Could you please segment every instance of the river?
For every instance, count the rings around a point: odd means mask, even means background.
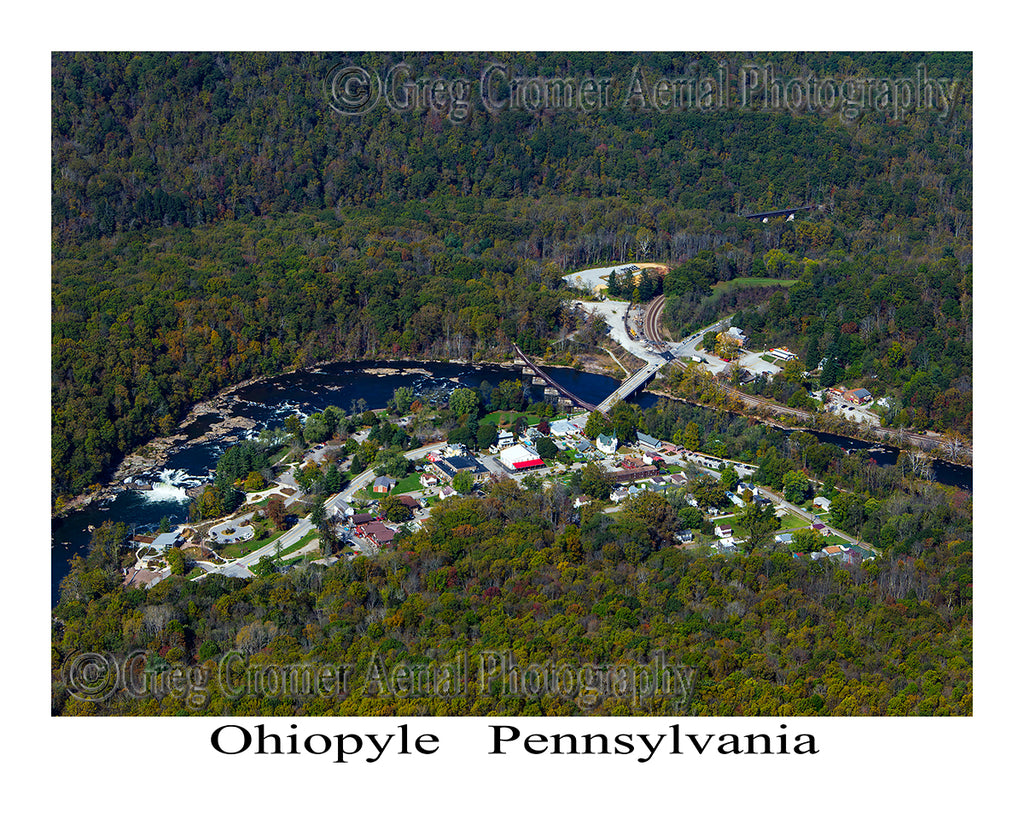
[[[152,531],[165,516],[173,525],[186,521],[188,505],[186,489],[210,480],[218,458],[235,439],[255,435],[264,428],[280,426],[290,414],[308,415],[334,404],[347,412],[384,407],[399,386],[410,386],[418,396],[434,393],[446,395],[458,387],[476,387],[487,381],[493,386],[508,378],[519,378],[529,385],[531,379],[517,368],[494,365],[364,361],[335,363],[299,372],[278,376],[238,390],[231,414],[255,421],[253,430],[231,430],[215,441],[183,445],[171,454],[162,468],[137,478],[153,487],[145,490],[127,489],[110,501],[95,503],[55,520],[52,529],[51,572],[51,606],[57,603],[60,582],[67,573],[72,556],[87,549],[91,528],[107,521],[123,521],[133,530]],[[619,383],[615,378],[564,368],[545,368],[554,380],[585,401],[597,404],[613,392]],[[877,464],[890,465],[896,462],[898,449],[815,431],[818,439],[847,449],[870,449]],[[936,481],[970,490],[972,486],[972,469],[936,460],[934,465]],[[222,416],[209,414],[198,417],[186,430],[192,439],[202,436]],[[659,397],[643,392],[633,400],[643,408],[652,407]],[[540,399],[543,387],[532,387],[535,398]]]

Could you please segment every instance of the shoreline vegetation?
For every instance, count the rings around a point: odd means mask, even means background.
[[[168,457],[183,447],[219,438],[230,430],[250,429],[256,425],[249,418],[231,413],[239,390],[267,382],[288,374],[301,373],[315,374],[317,369],[339,363],[347,363],[349,359],[339,358],[287,369],[279,373],[254,377],[226,387],[211,397],[193,404],[173,433],[150,440],[123,458],[108,481],[72,498],[58,508],[51,509],[51,520],[81,509],[94,502],[111,499],[125,489],[125,480],[145,472],[160,468]],[[374,362],[385,364],[404,362],[410,363],[503,366],[510,368],[515,367],[509,361],[472,361],[464,359],[395,359],[375,358]],[[200,436],[191,439],[183,431],[200,417],[209,414],[217,414],[223,417]],[[429,374],[427,370],[415,367],[375,367],[364,369],[364,374],[376,375]]]
[[[336,364],[349,363],[347,359],[339,358],[288,369],[276,374],[254,377],[226,387],[211,397],[193,405],[172,434],[151,440],[123,458],[108,481],[88,492],[76,496],[51,512],[52,521],[95,502],[112,499],[125,488],[126,479],[161,467],[169,457],[182,447],[220,438],[230,430],[250,429],[256,425],[249,418],[231,413],[238,391],[285,375],[303,372],[313,374],[320,368]],[[870,430],[838,419],[820,418],[814,413],[802,423],[787,417],[781,406],[778,413],[747,405],[734,407],[730,401],[729,412],[744,416],[761,418],[779,428],[794,431],[805,429],[839,435],[868,443],[882,443],[907,452],[915,447],[901,445],[883,432],[872,436]],[[518,366],[508,361],[455,359],[396,359],[374,358],[374,362],[384,364],[413,363],[499,366],[514,369]],[[615,377],[611,363],[617,363],[607,350],[579,357],[574,360],[584,372]],[[190,438],[182,431],[205,414],[217,414],[223,417],[197,438]],[[376,366],[365,369],[362,373],[371,375],[430,374],[425,368]],[[647,388],[649,394],[710,409],[722,409],[711,404],[664,390]],[[970,467],[970,460],[963,458],[955,460],[945,458],[952,463]],[[561,363],[541,363],[545,366],[574,366]],[[604,363],[602,352],[608,356],[608,363]]]

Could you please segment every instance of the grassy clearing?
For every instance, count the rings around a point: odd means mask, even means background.
[[[281,536],[284,532],[274,532],[274,533],[261,539],[229,544],[218,544],[214,547],[218,554],[227,559],[236,559],[246,555],[259,548],[266,545]]]
[[[781,518],[779,526],[780,530],[794,529],[801,528],[805,528],[810,525],[807,521],[797,516],[790,513],[787,513]]]
[[[528,425],[537,425],[541,419],[538,415],[520,412],[504,411],[495,411],[489,413],[480,420],[480,424],[487,423],[493,424],[500,429],[508,428],[514,423],[515,419],[521,416],[525,418]]]
[[[413,472],[398,482],[391,494],[400,495],[415,491],[419,491],[423,489],[420,479],[420,473]]]
[[[762,287],[773,286],[790,287],[796,283],[799,279],[780,279],[765,277],[741,277],[732,280],[718,283],[713,286],[713,290],[715,294],[722,294],[749,287]]]

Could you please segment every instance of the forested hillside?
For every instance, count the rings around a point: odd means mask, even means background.
[[[971,68],[969,55],[766,55],[458,54],[351,55],[351,61],[382,73],[404,59],[414,76],[476,77],[489,62],[505,64],[510,75],[629,78],[638,64],[649,76],[713,75],[723,61],[772,63],[785,75],[910,76],[924,59],[931,76],[955,77],[960,84],[952,116],[923,111],[897,119],[869,111],[856,118],[745,109],[653,111],[615,104],[599,111],[488,111],[476,103],[462,122],[432,111],[394,112],[383,106],[362,117],[337,117],[324,99],[323,82],[335,55],[55,54],[53,58],[53,495],[58,500],[102,479],[123,454],[175,426],[190,404],[230,383],[331,357],[391,355],[441,357],[502,356],[510,339],[537,353],[562,325],[560,274],[589,264],[632,257],[686,263],[704,250],[728,259],[726,279],[758,273],[768,252],[833,261],[808,283],[813,295],[772,307],[763,337],[794,339],[803,354],[835,348],[866,376],[883,351],[917,424],[967,418],[969,369],[948,366],[969,337],[971,210]],[[809,202],[823,205],[803,227],[766,226],[738,218],[743,211]],[[872,287],[882,274],[897,278],[880,286],[892,308],[877,305]],[[826,298],[818,290],[832,281],[848,289]],[[846,350],[851,321],[864,342]]]
[[[508,481],[492,484],[484,498],[453,499],[436,506],[427,530],[406,536],[379,558],[299,567],[286,574],[245,581],[216,576],[194,584],[176,576],[147,591],[120,587],[118,549],[127,532],[114,526],[98,528],[89,557],[76,563],[54,615],[53,708],[57,714],[346,714],[379,715],[517,714],[888,715],[972,714],[972,658],[970,504],[960,493],[896,478],[874,492],[895,517],[887,550],[878,560],[852,567],[792,558],[787,550],[726,557],[676,550],[670,543],[677,517],[689,508],[685,501],[647,493],[626,504],[620,516],[584,511],[582,519],[573,517],[572,496],[561,486],[539,494]],[[481,660],[488,652],[512,657],[517,666],[619,667],[645,665],[660,652],[670,664],[696,669],[697,686],[690,702],[667,696],[602,695],[587,701],[548,685],[545,696],[492,685],[481,677]],[[90,702],[68,696],[64,664],[83,652],[145,653],[147,672],[188,665],[191,679],[204,681],[196,698],[156,688]],[[293,664],[311,668],[351,667],[345,692],[281,694],[281,688],[247,682]],[[418,695],[380,689],[379,681],[397,669],[451,666],[467,657],[469,687],[457,692],[428,687]],[[227,652],[232,654],[231,684],[224,671]]]
[[[592,54],[53,54],[52,63],[52,493],[55,509],[109,475],[121,456],[176,428],[192,405],[228,385],[333,358],[504,359],[513,341],[537,357],[578,327],[562,275],[613,261],[660,261],[670,268],[664,280],[644,282],[667,295],[663,321],[670,333],[689,333],[730,312],[756,345],[786,344],[801,357],[772,382],[746,386],[795,407],[806,405],[808,383],[866,385],[891,399],[886,424],[970,436],[972,420],[972,63],[970,54]],[[875,560],[811,560],[774,543],[778,520],[752,502],[734,522],[745,530],[738,555],[713,554],[710,507],[724,508],[739,476],[725,468],[720,481],[691,472],[687,488],[641,493],[608,513],[572,503],[580,492],[607,499],[611,480],[594,463],[545,488],[537,477],[483,484],[475,495],[439,502],[419,531],[404,531],[379,555],[263,572],[250,581],[216,575],[191,583],[176,559],[173,576],[149,589],[124,588],[122,568],[135,562],[124,523],[97,526],[88,553],[74,558],[52,618],[53,714],[717,714],[972,714],[972,496],[928,481],[928,460],[904,452],[893,467],[748,417],[667,400],[645,411],[626,401],[592,423],[631,440],[639,429],[679,445],[756,464],[755,482],[802,504],[820,492],[831,498],[830,524],[875,547]],[[733,86],[711,108],[656,109],[625,97],[631,78],[709,77],[769,63],[779,77],[874,78],[928,76],[956,80],[951,112],[859,109],[856,115],[744,105]],[[519,664],[643,665],[657,655],[697,671],[693,699],[530,696],[482,683],[474,672],[487,652],[509,652]],[[359,116],[337,115],[325,90],[333,69],[350,62],[379,77],[403,62],[410,77],[474,81],[464,118],[441,109],[393,110],[383,103]],[[85,652],[122,657],[142,651],[148,680],[175,668],[210,674],[198,701],[174,695],[81,697],[68,690],[69,669]],[[489,107],[481,100],[481,71],[499,64],[505,76],[608,81],[607,105]],[[251,689],[238,697],[217,675],[230,651],[240,675],[291,664],[352,668],[344,695],[290,698]],[[365,684],[370,666],[420,668],[453,663],[468,660],[470,687],[454,696],[383,696]],[[495,437],[470,410],[438,409],[450,437],[472,444]],[[725,395],[695,366],[670,370],[664,385],[681,395]],[[266,463],[241,446],[225,454],[217,472],[225,488]],[[345,478],[335,463],[329,476],[312,466],[298,474],[311,493],[334,491]],[[369,414],[374,437],[408,444],[406,432]],[[749,213],[806,205],[792,220],[744,218]],[[306,444],[332,435],[323,416],[311,417]],[[589,325],[575,343],[594,347],[602,334]],[[821,536],[806,530],[793,540],[821,549]],[[697,532],[696,547],[678,548],[685,529]]]
[[[962,240],[970,228],[970,55],[910,54],[866,55],[653,55],[580,53],[574,54],[351,54],[351,62],[381,73],[404,60],[413,77],[479,78],[485,66],[499,62],[513,76],[611,77],[624,86],[638,65],[651,77],[715,76],[721,64],[772,63],[779,76],[912,77],[923,60],[931,76],[957,78],[961,85],[955,113],[941,121],[933,110],[899,121],[869,112],[856,121],[746,109],[661,112],[612,105],[591,114],[573,110],[486,112],[476,94],[468,119],[456,123],[430,112],[392,112],[382,105],[364,117],[336,118],[324,99],[323,82],[336,58],[331,55],[102,54],[54,56],[53,100],[54,225],[61,237],[102,235],[155,225],[195,226],[226,218],[374,203],[419,201],[437,194],[506,198],[548,193],[585,198],[621,194],[667,200],[673,207],[729,213],[809,201],[834,201],[843,229],[884,234],[899,223]]]

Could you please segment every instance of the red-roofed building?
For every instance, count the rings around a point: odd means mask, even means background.
[[[521,444],[517,444],[501,451],[499,458],[505,467],[511,470],[516,471],[544,466],[545,464],[537,452]]]
[[[389,544],[394,540],[395,532],[384,524],[378,521],[373,521],[361,528],[362,534],[373,542],[380,548]]]

